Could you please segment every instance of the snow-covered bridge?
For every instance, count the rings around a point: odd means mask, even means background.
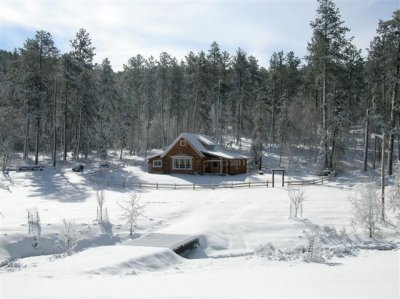
[[[186,251],[190,250],[199,245],[199,240],[198,236],[175,234],[153,233],[149,234],[145,234],[138,238],[125,243],[126,245],[135,246],[157,247],[161,247],[170,249],[176,253],[181,254]]]

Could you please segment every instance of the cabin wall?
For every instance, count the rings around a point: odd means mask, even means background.
[[[151,173],[157,173],[161,174],[164,173],[164,160],[163,163],[163,167],[153,167],[153,161],[156,160],[162,160],[162,158],[160,157],[156,157],[148,160],[148,172]]]
[[[228,161],[229,163],[228,169],[228,173],[232,175],[236,174],[240,174],[247,173],[247,160],[245,159],[240,159],[240,165],[232,165],[232,160]]]
[[[202,159],[195,149],[191,146],[189,142],[186,141],[186,146],[180,146],[181,141],[186,139],[181,138],[171,149],[164,158],[165,166],[164,173],[172,173],[193,174],[202,173]],[[179,170],[173,169],[172,161],[173,162],[172,156],[178,156],[180,155],[185,156],[192,156],[192,170]]]
[[[151,173],[162,173],[167,174],[171,173],[194,174],[202,174],[202,165],[203,157],[202,159],[194,148],[187,142],[185,146],[180,146],[180,141],[185,139],[181,138],[162,159],[163,163],[162,164],[162,168],[156,168],[152,167],[154,159],[161,159],[159,158],[155,158],[149,159],[149,164],[148,171]],[[192,170],[178,169],[180,170],[173,169],[172,161],[173,162],[172,156],[178,156],[180,155],[185,156],[192,156]]]
[[[181,138],[170,150],[164,158],[159,157],[155,157],[148,160],[148,172],[151,173],[170,174],[171,173],[192,174],[215,173],[220,173],[220,170],[219,166],[221,159],[209,156],[202,158],[198,153],[187,140],[186,145],[182,146],[180,141],[186,139]],[[223,159],[223,168],[222,173],[229,174],[241,174],[247,172],[247,159],[241,159],[231,160]],[[192,170],[180,169],[173,169],[173,156],[192,156]],[[162,167],[153,167],[153,160],[162,159]],[[211,164],[214,162],[204,163],[206,161],[216,161],[215,165]],[[236,163],[239,160],[241,163]]]

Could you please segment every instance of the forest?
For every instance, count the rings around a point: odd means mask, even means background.
[[[95,49],[89,33],[82,27],[70,41],[70,52],[64,53],[59,52],[50,32],[40,30],[11,53],[0,49],[0,146],[3,169],[12,155],[19,154],[25,159],[31,156],[33,163],[38,164],[42,152],[52,156],[53,166],[57,161],[71,159],[76,160],[83,159],[94,153],[101,159],[106,159],[108,150],[117,150],[122,158],[123,151],[144,156],[153,148],[164,148],[182,132],[207,134],[222,146],[233,142],[240,150],[242,138],[252,139],[251,155],[255,164],[261,152],[277,148],[281,155],[296,146],[316,149],[313,159],[321,162],[321,168],[334,169],[355,138],[351,132],[357,128],[365,131],[362,142],[369,150],[373,145],[371,133],[387,136],[387,172],[392,175],[393,160],[400,157],[399,105],[400,63],[400,10],[394,11],[391,20],[380,20],[366,56],[354,45],[350,30],[341,18],[340,12],[332,0],[319,0],[315,20],[311,20],[312,35],[307,43],[307,56],[298,58],[294,52],[274,52],[264,68],[256,58],[239,47],[234,54],[224,51],[217,42],[212,42],[209,49],[197,53],[189,52],[181,61],[164,51],[157,57],[144,57],[138,54],[128,60],[121,71],[115,72],[107,58],[99,64],[94,63]],[[365,162],[369,159],[367,150],[364,156]]]

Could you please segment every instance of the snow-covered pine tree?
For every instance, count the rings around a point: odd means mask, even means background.
[[[344,125],[343,116],[344,102],[344,91],[341,80],[343,72],[343,65],[346,47],[351,41],[345,36],[349,30],[341,19],[340,11],[331,0],[318,0],[319,6],[317,10],[317,18],[311,24],[313,31],[312,41],[308,43],[308,53],[307,60],[312,70],[313,77],[315,78],[315,87],[320,95],[322,137],[322,141],[324,156],[324,168],[333,168],[334,164],[333,158],[335,150],[336,142]],[[337,121],[338,117],[342,120]]]

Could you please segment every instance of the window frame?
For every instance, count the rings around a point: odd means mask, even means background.
[[[184,139],[180,140],[180,145],[181,147],[185,147],[187,145],[186,140],[182,140]]]
[[[162,168],[163,166],[162,159],[157,159],[153,160],[153,168]],[[157,162],[158,164],[158,161],[160,165],[156,165]]]
[[[192,170],[193,168],[193,158],[189,157],[172,157],[172,169],[175,170]]]

